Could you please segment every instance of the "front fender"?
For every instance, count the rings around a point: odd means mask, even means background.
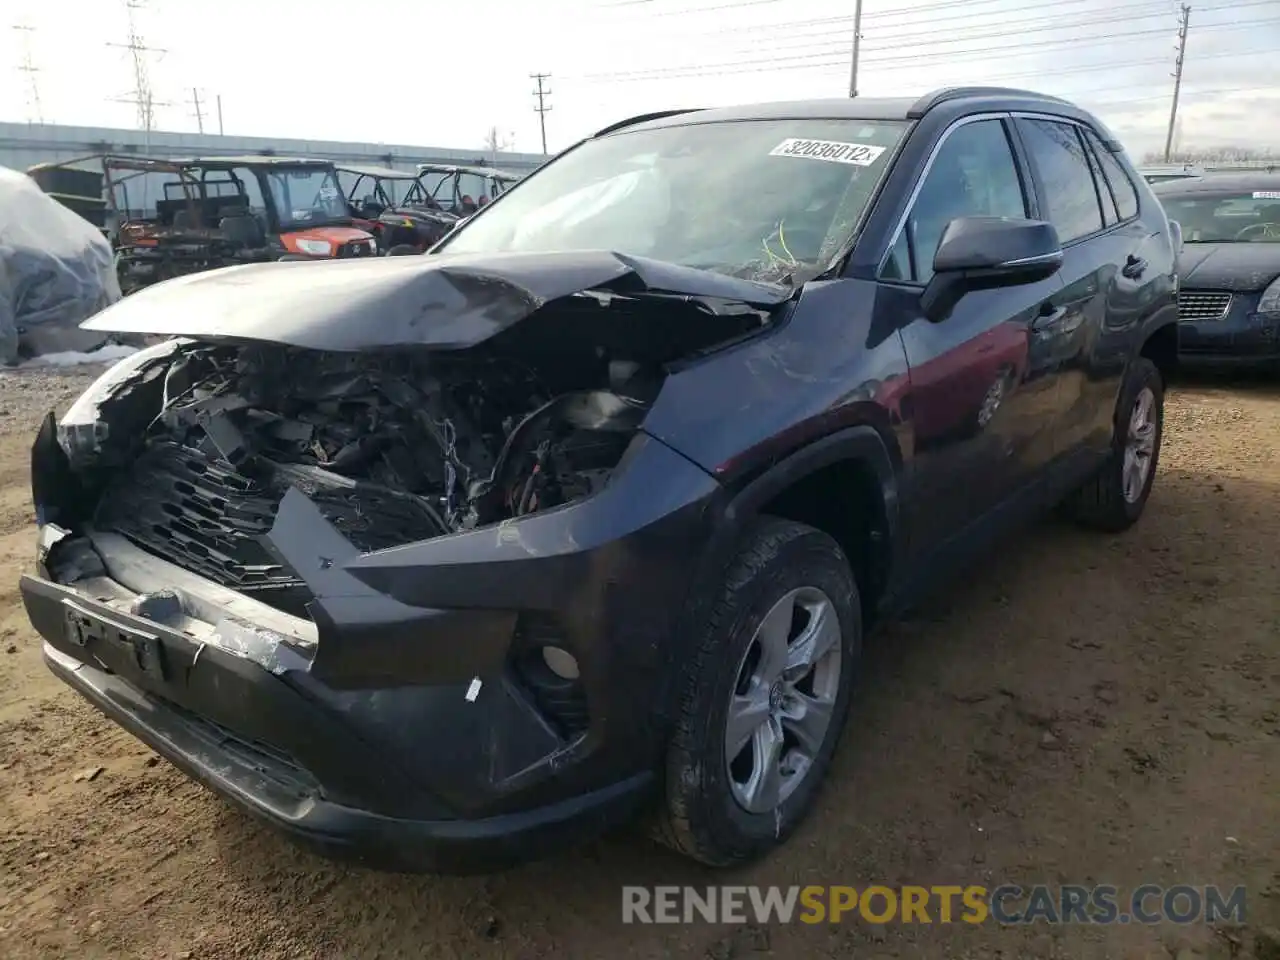
[[[839,462],[856,461],[870,467],[878,482],[887,534],[891,543],[896,541],[899,509],[899,473],[895,460],[879,431],[870,425],[858,425],[832,433],[791,453],[737,489],[725,488],[709,507],[708,524],[712,534],[701,564],[703,575],[713,576],[724,568],[748,525],[760,514],[767,504],[788,488],[808,476]]]
[[[896,556],[899,504],[899,462],[876,427],[864,424],[842,429],[808,444],[780,460],[738,488],[723,487],[707,506],[706,526],[710,535],[698,563],[681,624],[681,636],[696,637],[719,596],[725,573],[747,528],[777,496],[801,480],[837,463],[855,461],[870,468],[878,483],[890,568]]]

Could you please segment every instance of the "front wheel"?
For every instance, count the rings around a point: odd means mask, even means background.
[[[861,645],[861,618],[857,586],[841,547],[826,534],[797,522],[765,517],[752,526],[730,568],[691,657],[666,767],[666,802],[656,833],[661,842],[705,864],[720,866],[752,860],[781,844],[808,813],[823,779],[843,727]]]
[[[1150,494],[1157,470],[1162,440],[1164,388],[1161,373],[1149,359],[1139,357],[1128,368],[1117,405],[1111,453],[1099,473],[1074,494],[1066,505],[1073,519],[1085,526],[1109,532],[1119,532],[1133,525],[1140,518]]]

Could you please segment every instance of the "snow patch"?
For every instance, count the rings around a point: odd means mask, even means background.
[[[19,365],[21,369],[50,366],[63,367],[117,361],[135,353],[140,348],[122,344],[108,344],[97,350],[89,352],[67,351],[50,353],[32,358]]]

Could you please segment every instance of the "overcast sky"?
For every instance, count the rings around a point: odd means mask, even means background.
[[[616,119],[660,108],[847,95],[853,0],[401,0],[216,0],[135,0],[138,31],[148,45],[165,50],[147,57],[158,129],[196,131],[192,87],[204,100],[206,131],[216,132],[215,96],[221,95],[225,133],[479,148],[494,125],[523,152],[541,149],[531,72],[551,73],[547,145],[552,152]],[[947,84],[982,83],[1028,86],[1081,101],[1101,114],[1135,155],[1164,145],[1178,20],[1175,0],[865,0],[859,93],[866,96],[913,94]],[[135,127],[137,107],[111,99],[130,96],[135,83],[129,53],[107,43],[128,43],[126,0],[0,0],[0,120],[26,121],[32,114],[21,64],[22,40],[29,40],[45,120],[56,123]],[[1280,0],[1209,0],[1193,4],[1185,74],[1180,142],[1187,147],[1227,143],[1280,148]]]

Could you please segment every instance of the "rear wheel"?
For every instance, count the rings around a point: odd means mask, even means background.
[[[657,831],[658,840],[695,859],[716,866],[751,860],[780,845],[807,814],[823,780],[844,723],[861,643],[860,608],[856,583],[840,547],[828,535],[802,524],[763,517],[750,531],[731,567],[689,665],[675,733],[667,757],[665,806]]]
[[[1149,497],[1157,470],[1162,439],[1164,389],[1160,372],[1150,360],[1139,357],[1130,364],[1118,400],[1111,453],[1106,463],[1096,476],[1073,495],[1066,505],[1070,516],[1083,525],[1104,531],[1117,532],[1128,528],[1140,518]]]

